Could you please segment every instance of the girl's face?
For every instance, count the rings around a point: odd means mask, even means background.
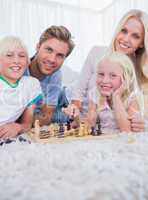
[[[28,57],[26,51],[22,48],[15,48],[8,50],[5,54],[1,55],[0,56],[0,73],[8,82],[12,83],[16,83],[17,80],[21,78],[25,71],[28,64]]]
[[[97,73],[97,86],[101,95],[105,97],[109,97],[113,92],[121,86],[123,78],[123,70],[120,65],[121,64],[116,63],[106,59],[105,59],[101,61],[99,65],[99,69]]]
[[[121,52],[125,54],[130,55],[134,54],[136,50],[143,47],[144,43],[144,27],[142,23],[138,18],[134,17],[130,17],[125,23],[121,29],[121,30],[117,35],[114,44],[115,46],[115,50]]]

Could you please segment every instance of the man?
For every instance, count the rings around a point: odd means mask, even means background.
[[[72,41],[71,34],[68,29],[63,26],[52,26],[50,27],[44,31],[40,38],[36,48],[36,52],[32,59],[28,70],[26,74],[37,78],[40,82],[42,89],[44,97],[44,101],[42,107],[38,108],[35,114],[35,119],[39,119],[40,123],[40,125],[46,125],[50,123],[57,106],[58,102],[58,98],[61,93],[61,88],[62,80],[61,73],[60,69],[65,59],[72,51],[74,47],[74,42]]]

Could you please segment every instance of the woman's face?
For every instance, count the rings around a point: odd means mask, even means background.
[[[138,18],[134,17],[130,17],[125,23],[121,29],[121,30],[117,35],[115,39],[114,46],[115,44],[115,50],[126,54],[128,55],[132,55],[138,49],[143,47],[144,43],[144,27],[142,23]]]

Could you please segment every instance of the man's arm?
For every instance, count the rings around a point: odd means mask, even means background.
[[[39,120],[40,126],[47,125],[51,122],[51,119],[55,111],[55,108],[57,107],[53,106],[52,106],[44,104],[41,109],[41,112],[39,114],[35,114],[34,118],[34,122],[35,120]]]

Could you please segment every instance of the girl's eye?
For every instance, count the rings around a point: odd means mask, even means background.
[[[14,55],[10,54],[6,54],[7,57],[12,57]]]
[[[117,77],[117,75],[115,74],[111,74],[110,77],[113,78]]]

